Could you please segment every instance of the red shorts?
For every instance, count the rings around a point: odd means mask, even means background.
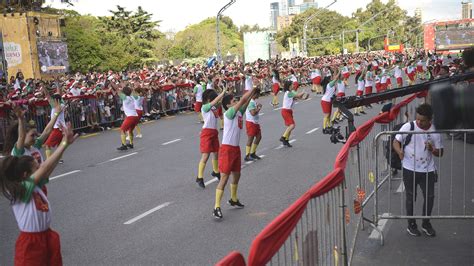
[[[200,151],[201,153],[205,153],[218,152],[219,150],[219,144],[218,131],[215,129],[205,128],[201,130],[200,139]]]
[[[14,264],[17,265],[62,265],[62,260],[59,234],[49,228],[47,231],[34,233],[21,232],[16,242]]]
[[[387,82],[386,83],[387,85],[391,85],[391,78],[387,78]]]
[[[50,134],[48,138],[44,144],[48,147],[55,147],[59,145],[62,140],[63,137],[62,132],[60,129],[56,128],[54,128],[52,132]]]
[[[143,115],[143,110],[139,110],[137,109],[136,111],[138,115],[139,119],[140,120]]]
[[[378,93],[382,91],[382,87],[381,83],[376,83],[375,86],[377,94]]]
[[[385,91],[387,88],[387,83],[381,83],[381,91]]]
[[[293,89],[296,90],[299,88],[299,83],[297,81],[293,82],[292,86],[293,84]]]
[[[241,170],[241,154],[240,147],[223,144],[220,146],[218,160],[220,174],[221,173],[229,175],[232,172],[240,172]]]
[[[294,125],[295,123],[293,117],[293,110],[289,109],[281,109],[281,113],[284,120],[285,126],[287,126]]]
[[[332,103],[330,102],[326,102],[328,101],[321,100],[321,104],[322,110],[324,114],[331,114],[332,108]]]
[[[411,73],[413,74],[409,74],[408,77],[410,80],[410,81],[414,82],[415,80],[415,74]]]
[[[398,86],[402,86],[403,85],[403,81],[401,77],[397,77],[396,80],[397,80],[397,84]]]
[[[280,87],[279,89],[279,84],[277,83],[273,83],[272,88],[272,93],[273,91],[274,95],[277,95],[279,91]]]
[[[133,131],[136,126],[137,125],[139,121],[139,117],[137,116],[127,116],[123,122],[120,128],[123,132]]]
[[[359,96],[363,96],[363,91],[359,90],[357,90],[356,95]]]
[[[417,72],[421,73],[422,71],[423,73],[423,66],[417,66],[416,68]]]
[[[199,112],[197,113],[201,112],[202,104],[202,102],[195,102],[194,104],[194,108],[195,112]]]
[[[365,94],[368,95],[366,94],[371,94],[372,92],[372,86],[367,86],[369,87],[365,87]]]
[[[322,80],[321,76],[318,76],[312,79],[312,84],[316,85],[320,85]]]
[[[348,79],[350,77],[350,73],[349,72],[347,73],[342,74],[344,79]]]
[[[343,92],[338,92],[336,96],[337,97],[345,97],[345,93]]]
[[[246,131],[248,136],[253,137],[257,136],[257,135],[261,134],[261,128],[259,124],[256,124],[249,121],[246,121]]]

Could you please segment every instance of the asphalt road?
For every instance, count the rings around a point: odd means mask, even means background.
[[[239,188],[239,197],[246,207],[239,210],[223,205],[223,221],[215,221],[212,215],[216,183],[210,176],[211,166],[209,161],[205,171],[206,190],[200,189],[195,182],[200,155],[199,150],[199,132],[201,127],[195,114],[183,114],[142,125],[143,139],[136,140],[135,149],[120,153],[116,149],[120,144],[118,131],[113,130],[83,137],[68,149],[64,157],[65,163],[57,167],[48,188],[52,212],[52,227],[60,233],[64,264],[85,265],[110,264],[161,264],[212,265],[233,250],[240,250],[245,256],[254,237],[276,216],[310,187],[332,170],[334,159],[342,144],[330,144],[328,136],[321,133],[322,115],[319,96],[312,94],[310,99],[297,103],[294,112],[296,127],[291,137],[293,148],[283,148],[278,140],[284,130],[283,120],[279,110],[275,110],[269,105],[270,97],[266,96],[259,99],[264,107],[261,116],[263,138],[257,153],[265,156],[262,160],[248,164],[242,160],[242,176]],[[0,200],[0,265],[13,265],[14,243],[19,232],[8,201]],[[381,107],[377,105],[365,116],[356,118],[357,125],[377,113]],[[246,136],[243,130],[241,137],[241,150],[244,151]],[[231,195],[227,187],[223,199],[223,204]],[[347,94],[355,94],[354,84]]]

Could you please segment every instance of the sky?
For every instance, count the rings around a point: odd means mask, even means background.
[[[69,8],[77,11],[82,14],[89,14],[97,16],[102,16],[110,14],[108,10],[115,9],[116,4],[125,7],[129,10],[135,10],[139,6],[153,14],[153,19],[161,21],[159,29],[163,32],[172,31],[176,32],[182,30],[188,25],[197,23],[208,17],[215,17],[220,8],[230,1],[228,0],[72,0],[74,6]],[[270,27],[270,3],[280,1],[278,0],[236,0],[236,2],[223,13],[231,18],[239,26],[246,24],[252,25],[257,24],[263,27]],[[420,7],[422,10],[422,21],[428,21],[434,19],[442,20],[445,19],[461,19],[461,0],[397,0],[398,4],[404,9],[408,11],[408,15],[413,15],[415,8]],[[346,16],[350,16],[358,8],[364,8],[372,0],[338,0],[329,9],[334,10]],[[65,4],[60,4],[60,0],[46,0],[46,5],[51,5],[54,7],[65,7]],[[332,0],[315,0],[321,8],[331,4]],[[300,4],[304,0],[295,0],[296,4]]]

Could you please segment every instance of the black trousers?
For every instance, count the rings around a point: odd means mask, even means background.
[[[424,216],[430,216],[433,208],[434,202],[434,185],[437,180],[436,172],[414,172],[403,168],[403,180],[405,188],[406,193],[406,210],[407,216],[413,216],[414,203],[416,200],[416,196],[417,186],[420,186],[424,198],[422,214]],[[408,223],[414,223],[416,219],[408,219]],[[428,222],[430,219],[423,219],[423,223]]]

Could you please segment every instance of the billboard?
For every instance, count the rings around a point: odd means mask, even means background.
[[[439,29],[438,27],[435,32],[435,46],[437,50],[441,50],[462,49],[474,45],[474,27],[464,28],[458,28],[456,29],[452,28],[447,30],[445,29]]]
[[[245,63],[255,62],[257,59],[261,59],[266,60],[270,59],[270,32],[266,31],[261,31],[257,32],[244,32],[244,53]]]
[[[42,74],[60,74],[65,73],[69,71],[69,61],[68,55],[67,46],[66,42],[58,41],[38,41],[37,46],[38,55],[39,59],[40,70]]]

